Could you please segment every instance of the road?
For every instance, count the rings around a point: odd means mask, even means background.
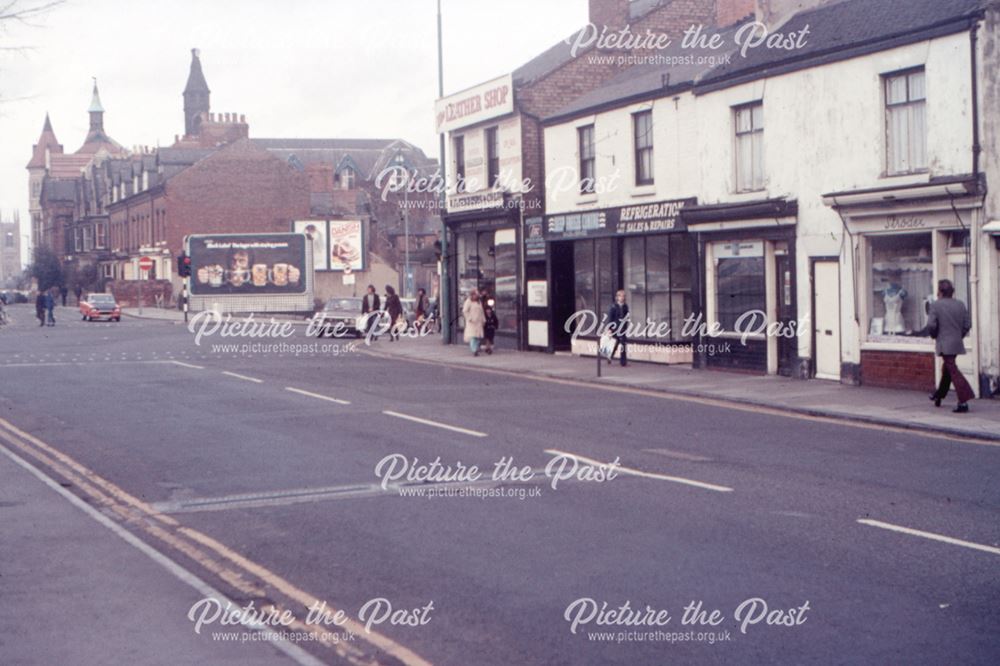
[[[235,604],[288,610],[295,623],[284,628],[320,631],[306,616],[314,604],[345,611],[324,641],[295,641],[304,652],[290,654],[264,644],[233,658],[273,663],[338,663],[545,664],[996,663],[1000,657],[1000,483],[1000,447],[941,437],[618,391],[415,363],[379,356],[378,345],[301,353],[234,353],[211,348],[219,338],[196,340],[183,326],[165,322],[84,323],[67,311],[53,329],[33,325],[28,308],[13,308],[15,324],[0,330],[0,447],[23,463],[3,470],[27,478],[30,465],[166,560]],[[40,626],[7,609],[0,613],[0,662],[44,663],[70,649],[59,626]],[[123,635],[112,616],[79,617],[91,636],[108,636],[84,663],[162,663],[162,652],[143,655],[158,628]],[[201,597],[179,574],[152,587],[144,604],[182,608],[171,618],[179,644],[219,648],[212,632],[241,630],[207,622],[199,635],[184,612]],[[23,561],[60,551],[75,559],[69,526],[36,524],[0,553]],[[456,480],[449,483],[382,479],[375,469],[405,460],[411,470],[438,460]],[[49,593],[73,603],[73,591],[41,589],[26,604],[44,604]],[[494,483],[490,475],[501,459],[522,475]],[[130,584],[125,578],[99,588],[111,603]],[[95,526],[100,539],[118,543],[121,535]],[[556,464],[577,475],[552,482]],[[683,611],[700,602],[700,625]],[[285,343],[311,344],[299,331]],[[471,481],[468,466],[483,472]]]

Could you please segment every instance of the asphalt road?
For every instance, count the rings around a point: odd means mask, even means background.
[[[201,339],[172,323],[127,319],[120,323],[84,323],[67,311],[54,328],[39,328],[24,306],[12,309],[15,325],[0,329],[0,417],[22,434],[0,427],[0,445],[29,461],[171,560],[238,602],[275,603],[303,619],[310,602],[321,600],[362,622],[347,645],[299,644],[324,663],[522,664],[996,663],[1000,658],[1000,483],[1000,448],[932,436],[774,415],[647,395],[389,360],[361,348],[292,353],[220,351],[211,345],[260,341]],[[375,468],[389,456],[452,467],[479,465],[484,480],[381,485]],[[16,552],[23,558],[61,548],[72,559],[75,540],[55,521],[21,537]],[[92,635],[108,635],[105,658],[136,651],[148,638],[109,630],[114,617],[82,617]],[[0,620],[40,654],[61,636],[58,626],[33,630],[8,612]],[[493,483],[489,475],[502,457],[535,471],[532,478]],[[685,624],[684,609],[693,602],[720,611],[717,624]],[[555,459],[582,475],[553,484],[545,468]],[[623,467],[610,479],[594,480],[604,468],[587,464],[617,461]],[[148,593],[150,605],[172,594],[162,583]],[[284,664],[290,657],[273,650],[253,657]],[[177,640],[212,642],[192,629]],[[192,592],[178,579],[176,595],[186,603]],[[598,612],[627,604],[636,614]],[[123,591],[110,583],[102,588],[110,600]],[[314,344],[297,332],[286,344]],[[363,631],[379,598],[377,621]]]

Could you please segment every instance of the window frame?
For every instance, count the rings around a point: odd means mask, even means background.
[[[577,137],[579,160],[579,189],[581,195],[591,195],[596,193],[596,154],[595,125],[592,123],[577,127]],[[585,137],[589,137],[589,141],[585,142]]]
[[[763,149],[763,137],[766,126],[763,117],[763,100],[757,100],[732,107],[732,114],[734,147],[733,156],[734,178],[734,189],[736,193],[758,192],[766,189]],[[749,187],[744,187],[741,166],[742,147],[744,136],[749,144],[751,149],[750,162]],[[750,112],[750,129],[746,131],[740,131],[739,119],[742,112]],[[754,135],[760,135],[759,173],[755,167],[757,154],[753,152]],[[754,124],[754,109],[760,109],[761,123],[759,127]]]
[[[883,136],[885,152],[884,172],[886,176],[902,176],[929,172],[929,161],[927,153],[927,143],[929,128],[926,117],[927,92],[926,88],[927,82],[926,69],[923,65],[881,74],[880,79],[883,104]],[[910,151],[914,128],[909,125],[905,144],[907,148],[906,162],[909,168],[895,168],[892,135],[892,111],[899,110],[906,112],[919,106],[923,108],[923,124],[919,139],[922,143],[923,165],[913,166],[913,155]],[[904,77],[906,99],[902,102],[890,102],[889,90],[891,82]],[[911,76],[920,73],[923,77],[923,96],[915,99],[911,97]]]
[[[654,144],[652,110],[648,109],[632,114],[633,128],[633,142],[635,178],[634,183],[638,187],[655,185]],[[643,134],[649,145],[640,145],[643,138],[640,134],[640,125],[641,121],[648,121],[648,126]],[[644,178],[642,172],[643,156],[648,154],[648,177]]]
[[[454,157],[455,169],[455,191],[460,194],[466,192],[466,170],[465,147],[464,135],[452,136],[452,148]]]
[[[484,134],[484,140],[486,151],[487,183],[488,189],[495,189],[499,187],[500,172],[499,163],[499,126],[485,127]]]

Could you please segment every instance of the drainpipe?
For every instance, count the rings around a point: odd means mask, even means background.
[[[989,382],[981,371],[980,345],[982,341],[980,322],[980,294],[978,268],[979,262],[980,233],[977,219],[981,220],[985,208],[981,208],[978,216],[974,211],[970,234],[968,289],[972,322],[977,334],[975,347],[973,351],[974,371],[977,375],[980,397],[990,395]],[[978,40],[979,18],[974,16],[970,21],[970,55],[972,120],[973,142],[972,148],[973,160],[973,181],[975,188],[979,189],[981,148],[980,140],[978,87]],[[985,195],[982,202],[985,204]]]

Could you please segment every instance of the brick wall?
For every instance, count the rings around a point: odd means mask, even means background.
[[[308,219],[310,210],[309,181],[307,174],[296,170],[283,161],[246,140],[240,140],[224,148],[183,171],[166,184],[167,246],[174,255],[180,252],[184,235],[206,233],[288,233],[293,219]]]
[[[756,4],[756,0],[717,0],[717,24],[723,27],[731,25],[746,17],[755,13]]]
[[[878,351],[861,351],[861,383],[866,386],[927,391],[932,391],[934,387],[935,367],[935,358],[933,353]]]

